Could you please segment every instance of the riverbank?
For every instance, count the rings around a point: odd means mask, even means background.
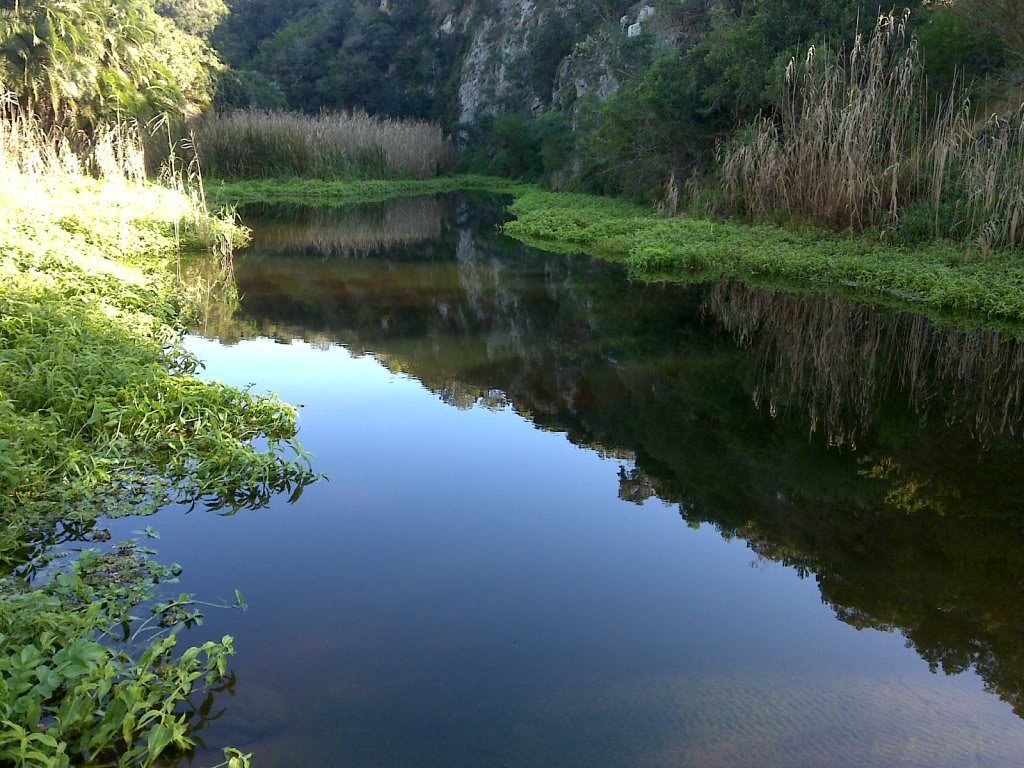
[[[310,481],[311,473],[295,442],[297,411],[273,397],[258,396],[195,376],[199,364],[182,345],[182,329],[200,285],[188,284],[190,260],[216,260],[227,280],[231,247],[245,241],[245,232],[230,220],[209,215],[197,197],[126,177],[97,180],[71,169],[78,161],[66,156],[43,169],[24,157],[43,157],[51,148],[0,145],[0,221],[0,559],[0,677],[4,682],[0,731],[0,763],[18,765],[148,765],[166,750],[190,748],[189,719],[180,708],[194,690],[224,677],[233,647],[230,637],[185,650],[175,647],[178,630],[199,620],[198,603],[187,595],[152,605],[148,621],[134,622],[143,605],[159,593],[156,583],[176,580],[177,570],[149,560],[149,551],[136,543],[106,544],[111,535],[98,525],[100,518],[150,512],[173,501],[199,500],[230,511]],[[64,557],[63,544],[86,547],[80,558]],[[247,762],[231,752],[237,766]]]
[[[634,277],[655,280],[708,280],[731,277],[759,284],[780,284],[791,290],[854,292],[860,300],[904,306],[941,317],[953,317],[993,325],[1024,323],[1024,258],[1009,253],[971,254],[962,244],[940,240],[911,248],[887,243],[876,233],[848,236],[813,228],[790,228],[694,218],[659,218],[653,209],[618,199],[579,194],[548,192],[533,186],[478,175],[413,181],[324,181],[290,180],[211,184],[211,198],[221,204],[272,203],[339,206],[382,201],[391,198],[465,190],[512,195],[511,220],[503,227],[506,234],[534,246],[551,250],[582,252],[626,263]]]

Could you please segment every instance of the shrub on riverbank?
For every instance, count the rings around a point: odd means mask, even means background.
[[[231,179],[294,177],[317,179],[346,178],[431,178],[449,167],[454,158],[453,149],[437,125],[417,120],[400,120],[372,117],[364,113],[324,113],[314,116],[297,113],[246,110],[208,114],[190,125],[209,177]]]
[[[201,500],[235,509],[311,479],[306,463],[291,458],[295,451],[295,411],[272,397],[260,397],[194,376],[197,361],[181,346],[180,325],[188,308],[179,276],[188,250],[222,260],[245,235],[230,221],[207,214],[199,197],[144,181],[140,136],[126,126],[100,128],[79,154],[61,133],[44,133],[33,119],[5,114],[0,122],[0,674],[0,763],[18,766],[149,765],[169,747],[188,748],[188,719],[179,708],[202,678],[223,677],[231,639],[176,653],[172,635],[141,633],[125,644],[100,640],[120,636],[119,627],[134,605],[151,597],[153,582],[168,574],[127,545],[97,565],[96,556],[83,556],[83,565],[56,567],[54,546],[62,541],[103,541],[94,525],[97,517],[149,512],[172,500]],[[174,629],[194,620],[194,602],[187,596],[153,608],[152,626]]]

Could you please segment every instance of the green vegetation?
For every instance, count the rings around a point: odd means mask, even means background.
[[[533,119],[516,113],[511,113],[492,120],[485,120],[480,128],[482,135],[479,146],[465,158],[463,165],[471,173],[536,181],[551,185],[567,163],[574,149],[574,140],[569,123],[558,113],[547,113]]]
[[[209,189],[211,200],[220,205],[266,203],[317,206],[342,206],[460,190],[471,190],[514,196],[510,209],[513,219],[503,226],[508,235],[547,250],[584,252],[625,263],[637,278],[707,280],[725,277],[740,277],[796,289],[812,287],[856,292],[861,299],[885,303],[894,302],[936,315],[957,315],[990,325],[1024,322],[1024,264],[1010,252],[996,250],[984,258],[967,258],[960,244],[943,239],[910,247],[890,242],[876,231],[855,236],[836,234],[819,228],[745,224],[692,217],[660,218],[654,208],[619,199],[575,193],[555,193],[498,178],[457,175],[428,180],[348,181],[273,180],[216,184]]]
[[[547,244],[563,250],[568,245],[587,252],[624,261],[635,274],[655,278],[689,276],[705,279],[733,276],[777,279],[794,283],[817,283],[866,291],[882,297],[889,296],[927,310],[993,320],[1024,321],[1024,264],[1010,253],[997,253],[983,259],[966,260],[960,245],[943,240],[912,248],[887,243],[875,234],[844,236],[813,228],[792,229],[773,225],[752,225],[695,218],[658,218],[653,210],[602,198],[534,191],[519,197],[510,208],[516,219],[505,225],[506,233],[542,247]]]
[[[189,6],[182,0],[164,0],[158,6],[186,27],[158,14],[149,0],[23,0],[0,8],[0,93],[14,93],[22,108],[52,122],[69,122],[87,129],[118,117],[132,116],[145,120],[162,113],[186,116],[211,105],[216,77],[222,67],[216,54],[203,39],[186,30],[196,26],[192,18],[176,11]]]
[[[200,619],[191,596],[151,605],[153,617],[122,636],[116,627],[133,624],[132,607],[151,598],[158,582],[173,580],[173,572],[144,561],[142,551],[130,545],[70,563],[53,548],[65,536],[103,541],[93,524],[99,517],[150,512],[170,502],[199,502],[229,511],[266,502],[271,493],[297,489],[314,479],[296,440],[295,410],[272,397],[257,396],[194,376],[198,363],[181,345],[180,327],[190,311],[189,297],[203,291],[181,284],[189,259],[225,260],[246,234],[229,220],[211,216],[179,177],[174,190],[145,182],[140,135],[129,128],[97,129],[86,155],[75,153],[61,132],[46,134],[31,118],[8,116],[0,122],[0,522],[0,563],[5,577],[0,594],[0,762],[17,766],[150,765],[167,749],[188,749],[189,716],[183,708],[201,678],[212,682],[225,674],[231,639],[177,652],[176,631]]]
[[[308,112],[361,110],[394,116],[437,119],[444,118],[455,84],[452,74],[457,69],[463,40],[457,33],[438,45],[435,12],[428,0],[407,0],[383,3],[354,0],[249,0],[232,4],[232,12],[214,34],[214,41],[228,63],[246,79],[257,77],[279,88],[289,108]],[[224,106],[267,106],[241,100]]]
[[[76,765],[150,765],[170,749],[187,750],[194,744],[188,735],[189,715],[182,708],[199,687],[215,685],[226,676],[228,659],[234,652],[232,637],[176,652],[177,638],[171,629],[200,621],[196,601],[186,594],[151,607],[151,617],[122,642],[114,642],[134,620],[132,610],[141,602],[152,599],[160,582],[175,582],[176,569],[158,565],[134,542],[127,542],[104,554],[91,549],[42,585],[28,591],[11,579],[0,584],[0,675],[4,681],[0,733],[0,760],[9,765],[54,768]],[[248,756],[228,748],[224,765],[237,768],[248,765]]]
[[[414,179],[378,180],[346,180],[274,179],[210,183],[206,191],[211,204],[223,206],[259,204],[263,203],[320,207],[341,207],[364,203],[382,202],[391,199],[444,193],[462,190],[489,192],[497,194],[520,194],[535,188],[529,185],[496,177],[461,175],[418,180]]]

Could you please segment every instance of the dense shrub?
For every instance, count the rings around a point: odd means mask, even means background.
[[[558,113],[548,113],[533,117],[513,113],[484,121],[479,130],[478,147],[469,154],[464,163],[466,169],[473,173],[505,176],[519,179],[550,182],[568,164],[573,148],[573,135],[568,121]]]

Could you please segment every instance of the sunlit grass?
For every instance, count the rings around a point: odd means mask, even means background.
[[[152,765],[166,750],[190,748],[189,721],[180,706],[196,688],[225,677],[232,638],[177,652],[176,632],[195,620],[194,601],[185,594],[170,608],[154,605],[147,625],[160,630],[124,645],[111,644],[139,602],[152,598],[153,584],[174,572],[137,558],[131,546],[93,573],[94,554],[53,566],[60,531],[89,531],[101,516],[149,513],[172,501],[198,501],[228,511],[265,504],[273,493],[298,488],[314,479],[296,438],[296,410],[273,397],[259,396],[195,376],[198,361],[183,347],[181,329],[203,289],[186,284],[190,251],[216,264],[207,283],[230,276],[230,250],[247,235],[230,217],[209,214],[191,171],[165,173],[162,186],[144,179],[139,131],[131,126],[102,128],[89,138],[43,130],[31,117],[8,113],[0,116],[0,678],[5,682],[0,723],[0,765]],[[28,576],[45,569],[48,577],[35,583]],[[128,571],[110,580],[111,567]],[[237,766],[248,761],[232,752]]]

